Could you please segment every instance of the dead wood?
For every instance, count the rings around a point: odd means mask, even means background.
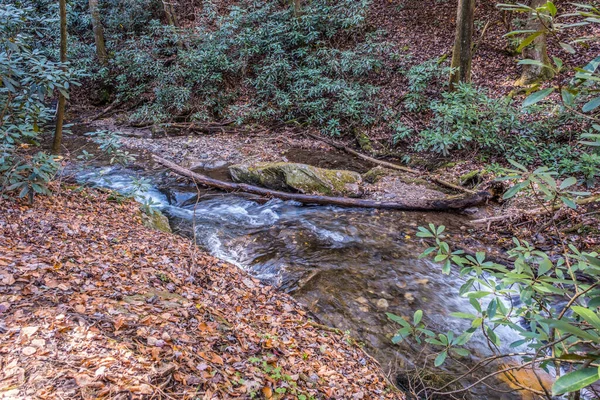
[[[306,204],[331,205],[345,207],[371,208],[410,211],[455,211],[485,203],[492,196],[487,192],[480,192],[468,197],[439,199],[435,200],[420,200],[413,202],[386,202],[340,197],[335,197],[316,195],[310,195],[277,191],[246,184],[221,181],[193,172],[159,156],[153,155],[155,161],[180,175],[191,179],[197,184],[232,192],[239,191],[284,200],[291,200]]]
[[[561,208],[563,204],[560,204],[553,207],[541,207],[530,210],[526,210],[520,211],[513,213],[490,217],[474,220],[471,221],[472,224],[487,224],[492,222],[501,221],[509,219],[516,219],[528,216],[534,216],[548,214]],[[596,195],[588,197],[575,200],[576,205],[584,205],[591,204],[596,202],[600,202],[600,195]]]
[[[478,192],[462,187],[440,179],[422,171],[413,169],[371,157],[358,152],[346,146],[333,142],[327,140],[319,136],[308,133],[305,134],[312,138],[323,142],[333,147],[375,164],[388,168],[406,172],[412,174],[413,174],[448,188],[473,195],[477,195]]]

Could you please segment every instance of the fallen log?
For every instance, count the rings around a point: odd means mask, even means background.
[[[417,175],[445,187],[458,191],[474,195],[478,194],[477,192],[451,183],[440,179],[418,170],[413,169],[385,161],[376,159],[358,152],[346,146],[333,142],[327,140],[321,137],[308,133],[305,134],[312,138],[323,142],[333,147],[375,164],[388,168],[402,171]]]
[[[482,204],[486,202],[492,195],[487,192],[480,192],[468,197],[439,199],[433,200],[420,200],[416,202],[385,202],[360,199],[291,193],[267,189],[247,184],[227,182],[211,178],[182,167],[166,159],[153,155],[154,160],[177,174],[188,178],[198,184],[231,192],[239,191],[258,195],[270,198],[295,201],[305,204],[330,205],[345,207],[368,208],[413,211],[447,211],[458,210]]]
[[[521,218],[529,216],[535,216],[547,214],[557,211],[565,205],[561,203],[549,208],[547,207],[540,207],[533,209],[529,210],[525,210],[511,214],[507,214],[479,219],[469,221],[473,224],[483,224],[510,219],[514,219]],[[578,205],[585,205],[600,202],[600,195],[592,195],[592,196],[576,199],[575,202]]]

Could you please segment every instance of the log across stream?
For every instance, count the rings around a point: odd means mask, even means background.
[[[431,200],[419,200],[411,202],[387,202],[340,197],[334,197],[277,191],[246,184],[228,182],[214,179],[182,167],[164,158],[154,155],[153,159],[158,163],[168,168],[175,173],[190,179],[196,184],[232,192],[243,192],[277,199],[295,201],[306,204],[331,205],[345,207],[370,208],[409,211],[445,211],[458,210],[483,204],[491,198],[490,193],[483,191],[471,195]]]

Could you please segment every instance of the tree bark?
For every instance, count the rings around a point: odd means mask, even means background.
[[[294,9],[294,14],[296,17],[300,16],[301,12],[301,0],[291,0],[293,1]]]
[[[177,27],[176,26],[178,25],[176,15],[174,9],[173,3],[171,3],[175,0],[162,0],[163,8],[164,11],[167,18],[167,21],[169,25]]]
[[[100,13],[98,7],[98,0],[89,0],[89,7],[91,18],[95,42],[97,58],[102,66],[106,66],[108,63],[108,58],[106,49],[105,44],[103,27],[101,22]]]
[[[485,203],[490,197],[489,192],[480,192],[472,196],[459,198],[450,198],[435,200],[418,200],[414,202],[385,202],[339,197],[335,197],[284,192],[267,189],[251,185],[227,182],[218,180],[194,172],[153,154],[153,159],[158,163],[168,168],[179,175],[189,178],[197,184],[232,192],[244,192],[272,198],[296,201],[305,204],[332,205],[346,207],[372,208],[411,211],[455,211]]]
[[[541,34],[529,45],[523,51],[523,58],[536,60],[544,64],[549,65],[550,61],[547,51],[547,34]],[[524,64],[521,77],[517,83],[521,85],[525,85],[553,78],[554,74],[550,68],[546,68],[536,65],[532,65]],[[527,30],[542,31],[546,29],[537,15],[531,12],[526,28]],[[546,0],[531,0],[530,7],[535,9],[546,4]]]
[[[56,124],[52,148],[52,154],[60,154],[60,150],[62,139],[62,135],[64,119],[66,99],[64,95],[59,92],[59,95],[56,118]],[[66,63],[67,59],[67,27],[66,4],[66,0],[59,0],[60,20],[60,59],[61,63]]]
[[[450,77],[450,88],[452,91],[459,82],[465,82],[467,83],[471,81],[472,47],[474,24],[475,0],[459,0],[457,11],[456,29],[451,66],[453,70]]]

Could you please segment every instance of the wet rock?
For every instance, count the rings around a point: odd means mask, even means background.
[[[227,161],[223,160],[216,160],[214,161],[208,162],[204,164],[204,169],[207,170],[212,170],[222,168],[226,166],[227,166]]]
[[[260,163],[252,165],[246,165],[242,164],[230,166],[229,170],[234,182],[242,182],[275,190],[290,191],[311,194],[357,197],[363,195],[360,186],[362,179],[360,175],[354,171],[322,169],[304,164],[276,162],[278,163]]]

